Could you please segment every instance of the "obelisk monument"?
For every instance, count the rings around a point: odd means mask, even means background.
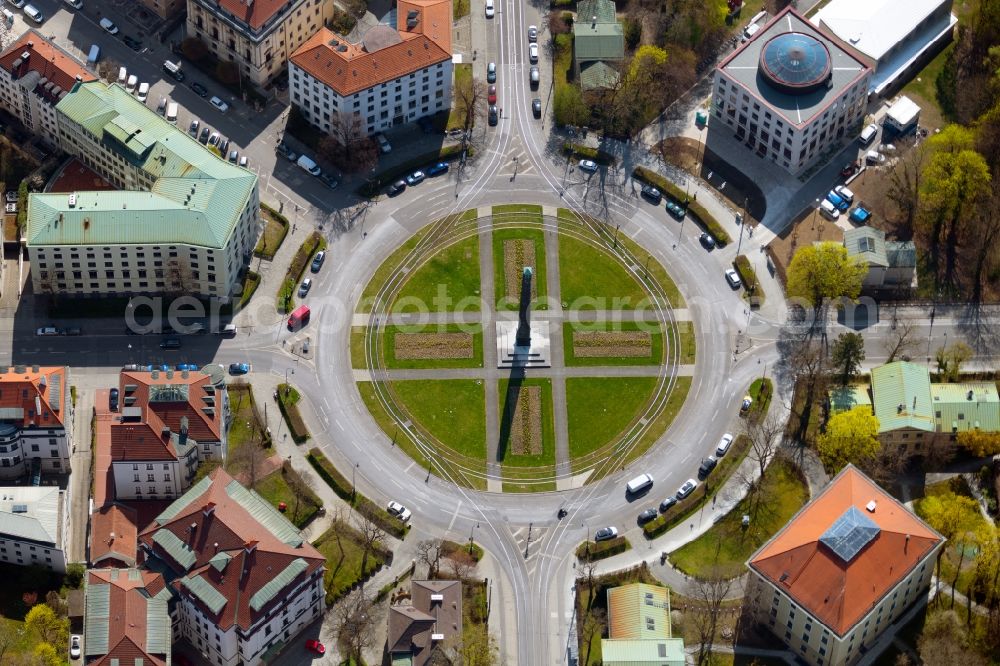
[[[530,347],[531,341],[530,313],[531,305],[531,284],[533,272],[531,267],[523,267],[519,308],[519,319],[515,343],[516,347]]]

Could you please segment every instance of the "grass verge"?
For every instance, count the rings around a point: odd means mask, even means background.
[[[289,266],[284,279],[278,291],[276,306],[280,313],[290,313],[294,307],[294,296],[298,283],[312,258],[315,253],[326,248],[327,242],[319,232],[313,232],[302,244],[294,256]]]
[[[392,556],[391,552],[383,546],[375,544],[365,557],[364,539],[361,533],[350,525],[342,521],[335,521],[331,527],[312,544],[326,557],[326,569],[324,575],[325,602],[327,606],[331,606],[339,599],[346,595],[358,584],[374,575]]]
[[[282,383],[277,386],[279,407],[287,425],[293,441],[298,444],[305,442],[311,436],[303,420],[297,404],[301,399],[299,393],[289,384]]]
[[[472,98],[470,92],[473,85],[473,63],[460,63],[454,65],[453,98],[453,106],[449,114],[446,130],[464,130],[467,110],[464,100]],[[465,13],[468,14],[469,10],[468,4],[470,0],[456,0],[453,6],[453,10],[456,14],[455,19],[460,18],[457,14],[461,5],[465,3]]]
[[[254,250],[254,256],[268,260],[272,260],[283,242],[289,230],[290,225],[288,220],[285,216],[266,204],[261,203],[261,217],[264,222],[263,231]]]
[[[589,540],[580,544],[576,550],[576,557],[583,562],[591,562],[601,560],[629,550],[631,546],[627,539],[623,535],[616,538],[600,542],[596,542]]]
[[[257,481],[254,490],[266,500],[284,513],[290,522],[300,529],[308,525],[315,516],[322,505],[322,501],[306,484],[298,473],[291,466],[290,462],[285,460],[280,469]],[[285,509],[281,509],[281,504],[285,504]]]
[[[588,159],[602,165],[612,165],[616,163],[616,158],[610,153],[585,145],[567,141],[563,143],[563,153],[575,159]]]
[[[676,323],[679,340],[674,341],[674,329],[667,329],[668,343],[672,345],[677,345],[679,349],[678,364],[693,364],[696,360],[696,341],[693,328],[693,322],[689,321],[678,321]]]
[[[763,305],[765,298],[764,291],[757,278],[756,270],[754,269],[749,260],[745,255],[738,255],[734,261],[733,265],[740,277],[745,289],[743,296],[755,307]]]

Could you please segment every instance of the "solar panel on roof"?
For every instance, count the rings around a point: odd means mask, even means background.
[[[848,563],[870,543],[874,540],[880,531],[879,526],[852,505],[821,535],[819,541],[833,551],[844,563]]]

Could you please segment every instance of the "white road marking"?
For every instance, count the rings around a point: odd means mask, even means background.
[[[334,421],[339,430],[346,432],[343,427],[339,420],[335,418]]]
[[[458,515],[459,510],[462,504],[462,500],[459,500],[458,504],[457,504],[448,527],[448,531],[450,532]]]

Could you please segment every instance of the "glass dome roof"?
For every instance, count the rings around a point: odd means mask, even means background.
[[[804,94],[826,85],[831,75],[831,57],[826,45],[814,37],[802,33],[788,32],[773,37],[762,47],[760,57],[760,71],[769,83],[783,92],[791,94]]]

